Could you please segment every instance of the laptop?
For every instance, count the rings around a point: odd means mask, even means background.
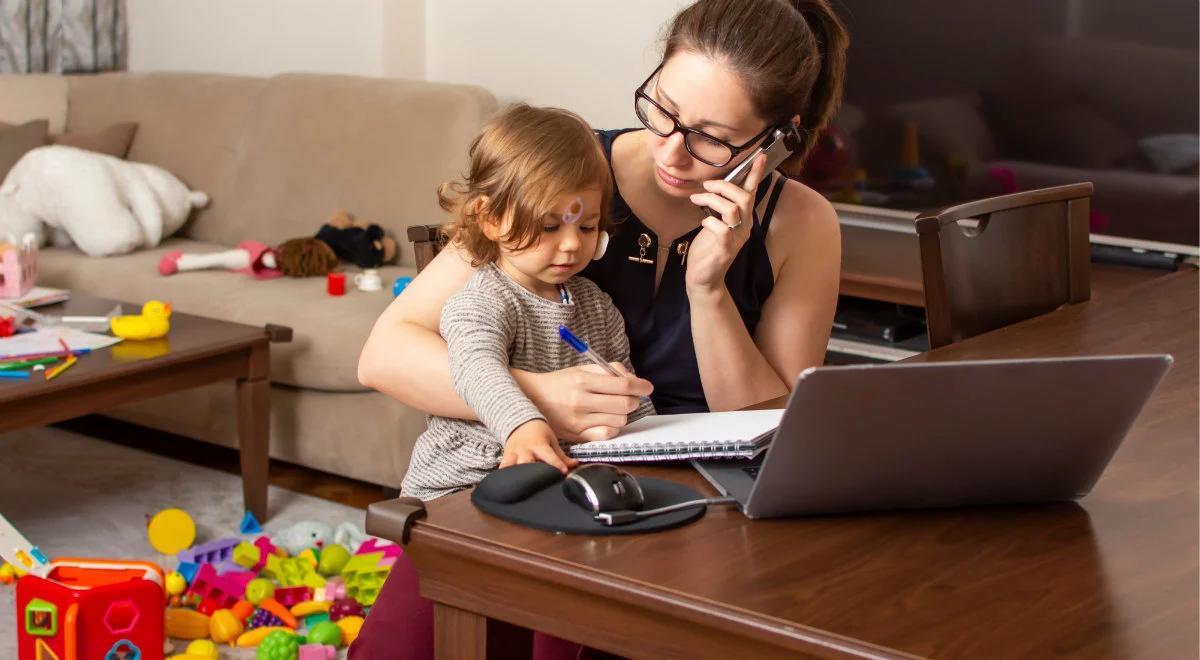
[[[1173,361],[1168,354],[821,367],[805,369],[793,391],[768,450],[754,459],[693,460],[694,465],[723,495],[734,497],[749,518],[762,518],[854,512],[1074,500],[1089,493]]]

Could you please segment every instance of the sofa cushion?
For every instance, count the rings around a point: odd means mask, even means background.
[[[206,192],[212,201],[206,208],[197,210],[182,231],[186,236],[192,224],[227,213],[235,158],[246,120],[266,80],[260,78],[184,73],[155,73],[139,74],[115,73],[70,77],[70,105],[66,129],[73,132],[101,130],[117,122],[137,122],[138,128],[126,158],[132,161],[149,163],[163,167],[186,183],[191,189]],[[238,238],[225,244],[232,246],[242,239]]]
[[[10,169],[28,152],[45,144],[47,139],[48,124],[47,120],[35,120],[16,126],[4,124],[0,125],[0,182],[2,182]]]
[[[69,146],[125,159],[137,130],[137,124],[133,122],[118,122],[107,127],[93,131],[75,131],[51,136],[49,141],[53,144]]]
[[[293,342],[271,346],[272,382],[317,390],[350,392],[367,391],[357,380],[357,364],[360,351],[374,322],[393,298],[390,286],[397,276],[416,274],[411,267],[385,267],[379,271],[385,283],[384,291],[363,294],[348,284],[346,296],[332,298],[325,293],[325,278],[257,280],[247,275],[220,270],[189,272],[164,277],[157,274],[157,263],[170,250],[200,253],[227,249],[221,246],[173,237],[156,248],[108,258],[91,258],[73,249],[48,248],[40,253],[38,282],[46,286],[73,288],[138,305],[152,298],[170,302],[176,311],[260,326],[269,323],[285,325],[294,329]]]
[[[298,236],[312,236],[333,210],[347,209],[365,223],[377,223],[397,236],[401,251],[400,263],[414,264],[410,245],[403,238],[406,226],[443,221],[445,215],[437,203],[437,185],[459,175],[467,160],[467,148],[497,104],[490,93],[475,87],[404,80],[290,73],[269,79],[247,123],[227,212],[198,217],[189,234],[194,239],[229,245],[245,238],[246,227],[254,226],[255,238],[275,243]]]
[[[62,132],[66,123],[68,108],[68,83],[66,78],[56,75],[20,75],[8,74],[0,76],[0,89],[5,90],[0,96],[0,121],[17,124],[37,119],[46,119],[49,123],[49,132]]]

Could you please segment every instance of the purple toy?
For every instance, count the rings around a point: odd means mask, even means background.
[[[189,562],[199,564],[211,564],[216,565],[232,560],[233,550],[241,541],[235,538],[228,538],[208,543],[196,545],[189,549],[178,552],[177,557],[180,562]]]

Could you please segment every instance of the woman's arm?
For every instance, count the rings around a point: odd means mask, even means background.
[[[789,393],[802,369],[822,364],[836,304],[840,269],[840,232],[835,210],[824,198],[799,183],[788,181],[781,196],[767,241],[772,263],[778,264],[775,283],[753,338],[748,333],[726,287],[689,287],[692,329],[702,383],[710,410],[733,410]]]
[[[454,246],[446,246],[388,307],[376,322],[363,348],[358,365],[359,380],[363,385],[377,390],[411,407],[442,417],[477,420],[476,414],[454,391],[449,372],[447,346],[438,331],[440,316],[446,300],[461,288],[474,270],[461,256]]]
[[[373,327],[360,356],[358,372],[360,382],[418,410],[443,417],[476,420],[478,416],[455,392],[450,378],[447,347],[438,330],[442,309],[447,299],[462,287],[473,271],[454,246],[446,246],[384,312]],[[524,392],[543,413],[558,436],[568,440],[593,440],[611,438],[626,422],[626,415],[637,407],[638,397],[649,395],[653,388],[648,381],[634,377],[612,378],[586,366],[541,374],[513,370],[513,377]]]

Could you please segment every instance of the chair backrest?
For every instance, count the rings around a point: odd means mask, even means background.
[[[412,245],[418,274],[433,260],[447,242],[447,237],[441,225],[413,225],[407,227],[407,236]]]
[[[921,259],[929,339],[932,349],[1054,310],[1062,305],[1089,300],[1090,294],[1089,205],[1094,186],[1089,182],[1021,192],[975,201],[920,215],[916,220]]]

